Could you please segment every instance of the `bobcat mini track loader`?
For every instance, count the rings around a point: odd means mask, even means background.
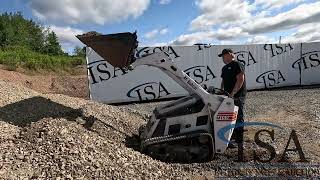
[[[145,65],[157,68],[164,72],[187,91],[189,95],[163,105],[156,107],[153,111],[147,124],[139,129],[139,134],[141,145],[141,152],[151,156],[162,161],[177,162],[200,162],[212,160],[216,153],[223,153],[226,149],[232,134],[234,125],[237,117],[238,107],[234,105],[234,100],[228,97],[228,93],[221,94],[221,89],[219,94],[216,92],[214,87],[209,87],[210,91],[198,84],[179,68],[174,63],[165,52],[158,52],[135,59],[134,54],[138,44],[136,33],[123,33],[103,35],[94,32],[90,32],[85,34],[77,36],[83,43],[90,47],[103,58],[115,67],[135,69],[134,68],[141,65]]]

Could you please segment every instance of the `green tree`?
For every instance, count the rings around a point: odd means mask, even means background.
[[[83,57],[87,56],[86,55],[85,47],[83,47],[81,48],[80,46],[76,46],[73,51],[73,54],[76,56]]]
[[[46,38],[46,41],[44,47],[43,52],[50,55],[60,55],[64,54],[61,48],[61,46],[59,42],[58,43],[58,38],[55,33],[56,32],[50,31],[52,32],[49,32]]]
[[[43,44],[43,40],[42,27],[36,23],[31,20],[27,20],[23,18],[21,12],[18,12],[14,13],[3,13],[0,17],[0,43],[1,47],[10,46],[24,46],[34,50],[36,49],[39,50]],[[35,49],[34,45],[41,46]],[[35,43],[31,43],[35,40],[39,41]]]
[[[33,51],[47,54],[52,55],[58,55],[63,54],[63,52],[57,38],[56,34],[49,29],[44,27],[40,24],[32,20],[28,20],[24,18],[21,12],[9,13],[6,12],[0,15],[0,46],[2,49],[14,46],[14,47],[21,46],[25,47]]]
[[[27,25],[29,31],[28,34],[28,39],[27,43],[33,51],[40,52],[43,50],[45,41],[45,33],[43,32],[46,32],[42,26],[38,24],[31,20],[30,20],[28,24]]]

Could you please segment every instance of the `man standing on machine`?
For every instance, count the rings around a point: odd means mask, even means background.
[[[225,65],[222,69],[221,79],[222,77],[221,89],[227,91],[234,100],[235,105],[239,107],[238,114],[236,122],[236,126],[244,122],[244,108],[246,95],[247,89],[246,91],[245,70],[244,65],[240,62],[234,59],[235,56],[232,49],[223,49],[222,53],[217,56],[222,57],[222,58]],[[236,142],[230,141],[229,146],[230,148],[234,148],[238,147],[238,160],[243,161],[242,153],[243,155],[243,140],[244,126],[235,127],[232,137]]]

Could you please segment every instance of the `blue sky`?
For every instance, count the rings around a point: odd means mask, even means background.
[[[34,19],[45,26],[50,26],[53,31],[55,31],[64,49],[69,52],[77,45],[82,45],[75,37],[75,35],[91,31],[96,31],[102,33],[132,32],[137,30],[140,46],[189,45],[196,43],[229,44],[239,44],[272,43],[278,42],[279,36],[282,36],[282,42],[305,42],[320,41],[320,0],[221,0],[217,1],[211,0],[123,0],[119,1],[111,0],[87,0],[85,1],[73,0],[1,0],[0,12],[12,12],[21,11],[25,17]]]

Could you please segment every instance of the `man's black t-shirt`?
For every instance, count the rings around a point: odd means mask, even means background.
[[[241,62],[235,60],[227,64],[222,68],[222,72],[221,76],[223,80],[223,82],[224,90],[230,93],[232,92],[237,80],[236,77],[240,72],[244,72],[245,71],[245,67],[244,66]],[[242,86],[238,92],[234,95],[235,98],[240,97],[242,97],[246,95],[246,80],[244,80],[244,82]]]

